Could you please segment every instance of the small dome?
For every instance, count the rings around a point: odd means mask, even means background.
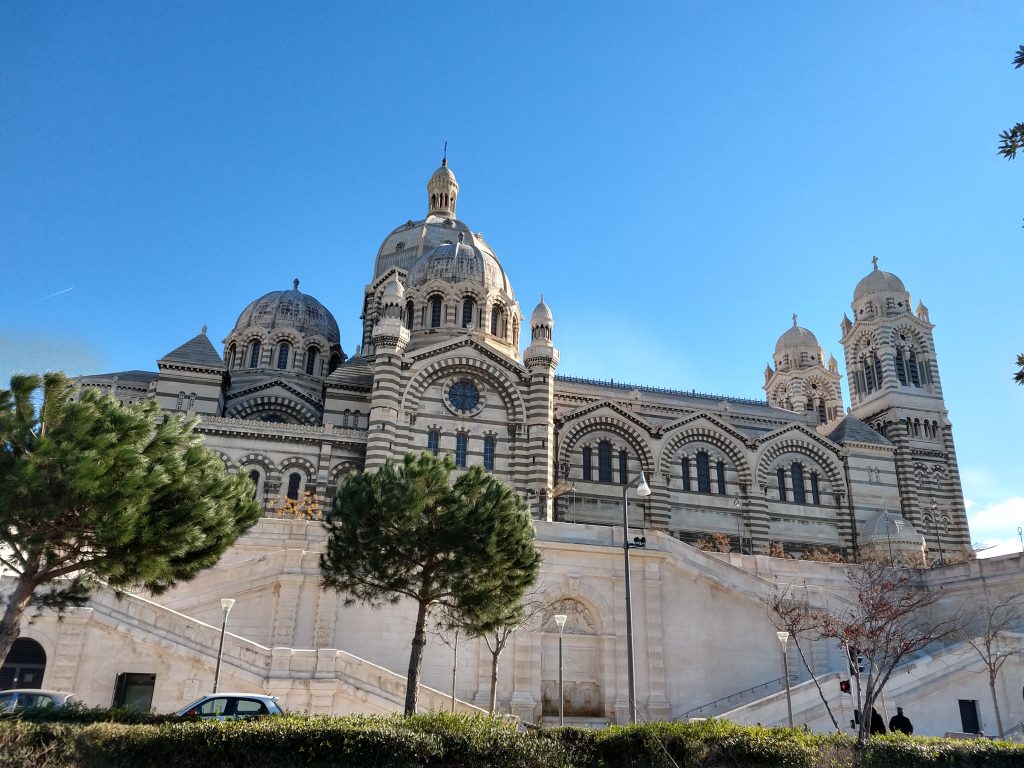
[[[873,260],[874,266],[873,270],[857,284],[854,294],[854,302],[869,295],[879,293],[895,293],[906,294],[907,290],[899,277],[891,273],[879,270],[877,264],[877,256]]]
[[[544,300],[542,294],[540,302],[533,311],[530,322],[531,327],[542,325],[550,327],[554,324],[553,316],[550,309]]]
[[[435,278],[450,283],[466,281],[476,282],[488,290],[492,289],[512,293],[504,272],[493,253],[462,240],[461,234],[459,243],[446,242],[438,245],[417,260],[410,270],[407,282],[410,288],[419,288]]]
[[[447,165],[445,160],[440,167],[435,170],[428,182],[428,185],[433,184],[455,182],[455,175]]]
[[[913,525],[897,512],[883,511],[874,518],[864,523],[861,529],[860,538],[862,545],[886,548],[890,545],[894,551],[921,551],[923,544],[923,536],[916,531]]]
[[[386,284],[382,296],[383,299],[391,298],[397,300],[402,300],[405,296],[405,292],[404,288],[397,278],[393,276]]]
[[[319,335],[324,337],[332,344],[340,344],[340,332],[338,324],[332,314],[315,298],[298,290],[299,281],[295,279],[292,290],[271,292],[252,302],[240,314],[235,326],[237,332],[254,325],[269,330],[280,328],[294,328],[304,337]]]
[[[816,353],[820,346],[814,334],[810,331],[797,325],[797,318],[795,314],[793,317],[793,326],[781,335],[777,342],[774,353],[778,354],[786,350],[806,348],[814,349]]]

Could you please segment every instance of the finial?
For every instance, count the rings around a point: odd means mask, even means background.
[[[798,316],[795,312],[792,316],[793,324],[794,328],[795,327],[797,326],[797,320]]]
[[[544,304],[544,294],[542,293],[540,297],[540,303],[543,304]]]
[[[203,324],[201,330],[201,334],[204,334],[204,336],[207,332],[207,325],[205,324]]]
[[[447,149],[447,141],[445,141],[444,144],[443,156],[442,163],[442,167],[446,167],[447,163],[447,157],[446,159]]]
[[[299,284],[299,280],[300,279],[297,278],[293,279],[293,289],[297,291]]]
[[[878,270],[878,258],[877,256],[873,256],[872,260],[874,272]]]

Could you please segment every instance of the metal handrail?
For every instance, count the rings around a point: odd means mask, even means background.
[[[777,684],[785,682],[786,676],[780,676],[780,677],[731,694],[713,701],[691,709],[674,718],[674,721],[682,720],[697,712],[723,702],[728,702],[735,698],[739,698],[746,694],[755,692],[763,688],[767,689]],[[789,674],[790,681],[797,681],[799,676],[795,674]]]

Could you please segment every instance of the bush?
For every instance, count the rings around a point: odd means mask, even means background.
[[[1009,768],[1017,768],[1024,764],[1024,745],[1001,741],[992,741],[984,738],[964,740],[923,737],[910,738],[902,735],[890,735],[870,739],[865,749],[862,765],[866,768],[885,768],[895,765],[905,768]]]

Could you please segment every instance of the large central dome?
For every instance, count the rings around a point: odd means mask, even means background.
[[[298,280],[295,279],[292,290],[270,292],[249,304],[239,316],[234,329],[239,331],[254,325],[269,330],[280,328],[294,328],[304,337],[321,335],[332,345],[340,343],[340,332],[338,324],[332,314],[315,298],[298,290]]]

